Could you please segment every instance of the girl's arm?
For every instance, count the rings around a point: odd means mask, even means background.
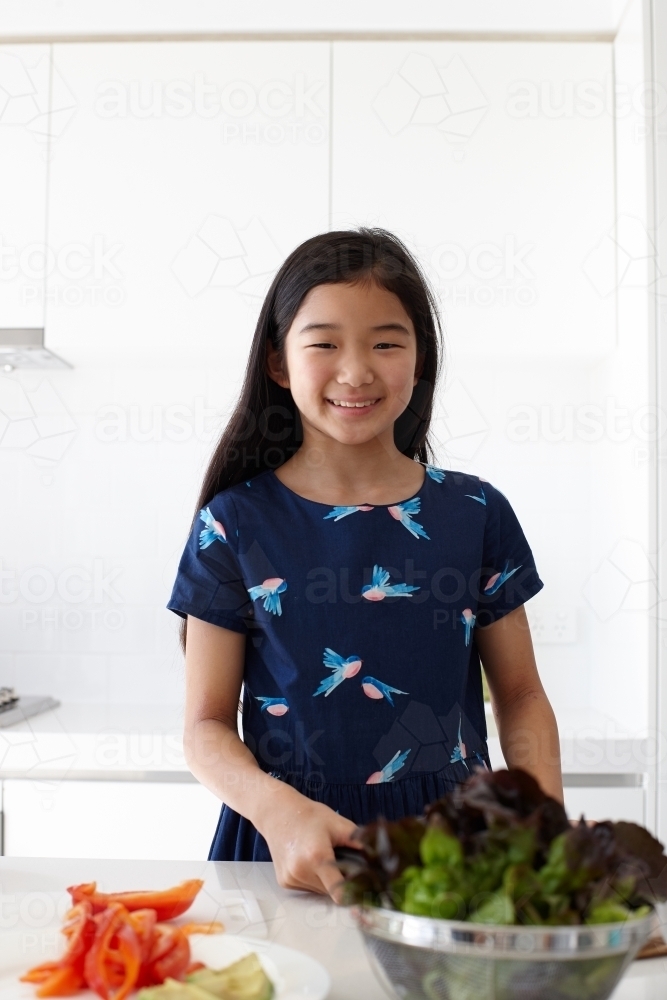
[[[253,755],[237,734],[237,710],[243,675],[246,639],[243,634],[188,616],[187,625],[184,749],[188,766],[197,779],[231,808],[252,822],[268,843],[279,883],[283,888],[304,889],[339,897],[336,887],[343,877],[334,862],[334,845],[354,845],[349,838],[356,825],[324,805],[311,800],[284,782],[274,778],[262,771]]]
[[[520,767],[532,774],[547,794],[563,802],[559,738],[555,716],[541,683],[537,669],[525,607],[521,605],[489,625],[475,629],[475,640],[489,685],[492,707],[498,730],[502,750],[508,767]]]

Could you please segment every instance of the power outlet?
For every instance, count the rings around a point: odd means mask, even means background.
[[[526,607],[526,612],[533,642],[541,644],[560,644],[576,642],[576,609],[572,607],[547,607],[535,612]]]

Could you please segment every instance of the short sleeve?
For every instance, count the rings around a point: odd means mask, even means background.
[[[497,620],[524,603],[540,591],[544,585],[538,574],[532,552],[518,519],[508,499],[490,483],[480,480],[486,500],[486,519],[483,548],[483,555],[478,597],[477,625],[483,627]]]
[[[222,492],[215,497],[197,516],[179,563],[176,579],[167,608],[184,618],[188,615],[247,635],[249,621],[253,619],[253,606],[244,582],[238,558],[238,531],[236,514],[233,501]]]

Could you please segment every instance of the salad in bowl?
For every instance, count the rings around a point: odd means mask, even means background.
[[[521,769],[490,771],[479,769],[453,791],[428,806],[424,814],[392,822],[382,819],[357,829],[358,849],[338,848],[337,861],[344,874],[342,902],[354,905],[353,913],[380,977],[399,997],[457,1000],[477,1000],[511,998],[605,1000],[647,937],[655,921],[655,904],[667,898],[667,860],[662,845],[646,828],[630,822],[570,822],[561,803],[545,794],[533,777]]]

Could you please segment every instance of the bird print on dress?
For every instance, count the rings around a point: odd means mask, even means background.
[[[470,641],[471,633],[475,623],[476,617],[469,608],[463,610],[459,619],[465,626],[465,645],[468,646]]]
[[[484,592],[489,595],[494,594],[504,583],[508,579],[520,568],[522,564],[508,572],[509,560],[506,560],[504,568],[502,572],[492,575],[484,588]]]
[[[398,583],[394,585],[387,584],[391,574],[376,563],[373,568],[372,580],[371,584],[364,585],[361,592],[363,597],[370,601],[381,601],[387,596],[411,596],[412,592],[421,589],[417,586],[414,586],[403,583]]]
[[[458,741],[450,757],[450,763],[454,763],[461,761],[469,771],[469,769],[465,759],[467,753],[465,744],[462,742],[461,733],[461,716],[460,714],[458,732]]]
[[[430,538],[421,524],[413,520],[413,515],[419,513],[421,500],[419,496],[412,498],[395,505],[377,505],[384,506],[391,516],[402,524],[415,537]],[[363,505],[341,505],[333,506],[329,512],[322,518],[337,521],[358,511],[373,511],[376,505],[365,504]],[[427,473],[431,478],[440,483],[445,477],[445,471],[425,463],[419,463],[424,465]]]
[[[357,655],[351,655],[344,660],[340,655],[330,648],[326,646],[323,658],[323,664],[333,671],[331,675],[324,678],[320,683],[318,689],[314,692],[313,697],[324,693],[326,697],[339,685],[346,679],[353,677],[360,671],[363,660]]]
[[[436,482],[441,483],[444,479],[446,474],[444,470],[434,466],[426,463],[423,463],[427,474]]]
[[[474,751],[474,755],[482,768],[485,770],[489,770],[488,766],[479,751]]]
[[[409,693],[386,684],[371,676],[365,676],[361,683],[364,694],[371,699],[376,700],[386,699],[391,706],[395,706],[392,698],[392,694],[399,694],[406,695]]]
[[[284,592],[287,588],[287,583],[285,579],[276,577],[277,578],[267,578],[260,585],[256,585],[248,589],[248,593],[253,601],[259,598],[263,598],[263,605],[266,610],[273,614],[282,615],[282,609],[279,594]]]
[[[216,539],[223,543],[227,543],[226,532],[222,524],[214,518],[209,507],[200,511],[199,516],[206,526],[200,533],[199,538],[199,545],[200,549],[204,549],[211,545]]]
[[[420,536],[429,539],[428,535],[421,524],[412,520],[412,515],[419,513],[420,507],[420,498],[418,496],[396,505],[392,505],[387,508],[392,517],[399,521],[409,531],[416,537]]]
[[[357,505],[355,506],[334,506],[330,512],[325,515],[323,519],[327,519],[332,518],[336,521],[344,517],[357,511],[369,511],[374,509],[374,505]]]
[[[483,488],[480,484],[480,489],[483,496],[479,497],[472,495],[466,495],[464,496],[469,497],[479,502],[484,505],[486,505],[486,497]]]
[[[399,750],[386,765],[379,771],[374,772],[367,780],[366,784],[384,783],[393,780],[394,775],[403,767],[410,750],[409,749],[401,753]]]
[[[276,697],[254,696],[261,704],[261,711],[277,717],[285,715],[289,710],[289,706],[286,698]]]

